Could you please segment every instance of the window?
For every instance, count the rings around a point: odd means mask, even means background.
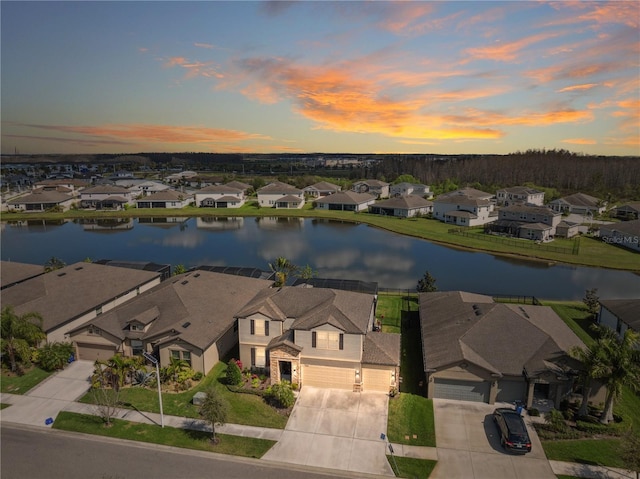
[[[343,334],[335,332],[323,331],[318,331],[316,332],[312,332],[312,346],[318,349],[335,350],[343,349]]]
[[[88,332],[89,334],[94,335],[102,335],[102,331],[98,328],[94,326],[90,326]]]
[[[143,342],[139,340],[131,340],[132,354],[135,356],[143,355],[142,354],[144,351],[143,346]]]
[[[257,347],[253,347],[255,348],[251,348],[251,366],[253,367],[262,368],[266,367],[266,353],[265,348]]]
[[[171,350],[170,353],[171,353],[171,357],[177,359],[181,359],[180,352],[181,351]]]
[[[269,321],[263,320],[251,320],[251,335],[264,336],[269,336]]]
[[[170,354],[171,358],[185,361],[189,366],[190,367],[192,366],[191,357],[191,352],[187,351],[170,350]]]
[[[136,324],[130,324],[130,328],[129,326],[130,331],[143,331],[144,329],[143,327]]]

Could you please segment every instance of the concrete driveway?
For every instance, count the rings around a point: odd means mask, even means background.
[[[386,433],[388,410],[388,398],[387,394],[367,392],[357,393],[344,390],[317,388],[306,386],[301,390],[284,432],[276,445],[267,452],[263,459],[281,462],[362,473],[394,476],[386,458],[386,443],[380,439],[380,433]]]
[[[431,476],[432,479],[448,479],[460,477],[479,479],[556,479],[535,431],[525,417],[532,444],[532,451],[525,455],[512,454],[504,451],[501,446],[498,431],[492,417],[493,410],[497,407],[513,407],[502,403],[492,405],[462,401],[434,399],[434,407],[438,463]]]

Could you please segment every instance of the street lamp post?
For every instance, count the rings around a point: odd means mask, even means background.
[[[143,352],[143,356],[152,363],[156,366],[156,373],[158,392],[159,402],[160,406],[161,424],[162,429],[164,426],[163,409],[163,405],[161,393],[161,387],[159,369],[159,361],[152,355],[146,352]]]

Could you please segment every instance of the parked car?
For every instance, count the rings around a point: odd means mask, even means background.
[[[504,449],[524,454],[531,451],[531,442],[524,421],[519,413],[515,410],[507,408],[498,408],[493,412],[493,417],[501,436],[501,444]]]

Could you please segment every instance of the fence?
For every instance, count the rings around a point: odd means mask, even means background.
[[[492,297],[495,302],[504,303],[513,303],[529,305],[541,305],[542,303],[534,296],[504,294],[496,294],[474,293]],[[385,288],[380,287],[377,292],[389,295],[402,295],[403,299],[412,298],[417,298],[418,294],[416,290],[407,289]]]
[[[466,231],[460,228],[448,229],[448,233],[466,237],[515,247],[525,249],[533,249],[541,251],[575,255],[579,254],[579,238],[574,239],[572,247],[551,246],[551,245],[539,243],[531,240],[507,238],[489,234]]]

